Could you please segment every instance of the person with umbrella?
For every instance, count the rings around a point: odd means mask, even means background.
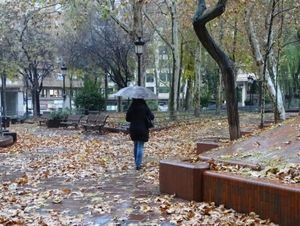
[[[149,128],[152,127],[151,122],[154,118],[153,114],[147,105],[144,99],[140,98],[133,98],[130,106],[126,114],[126,121],[130,122],[130,126],[129,128],[131,140],[134,142],[134,155],[136,170],[140,170],[141,168],[144,150],[144,143],[148,141],[149,139]]]
[[[141,86],[130,86],[120,89],[116,94],[115,92],[114,96],[121,96],[129,98],[132,98],[132,102],[126,114],[126,121],[130,122],[129,133],[130,131],[130,136],[134,143],[134,154],[136,169],[138,170],[141,168],[144,150],[144,143],[149,140],[149,128],[153,127],[152,120],[154,119],[154,115],[150,110],[145,101],[145,99],[157,99],[157,96],[149,89],[145,87]]]

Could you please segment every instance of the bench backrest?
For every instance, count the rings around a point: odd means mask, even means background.
[[[82,116],[80,115],[70,115],[67,117],[67,121],[78,122],[79,122]]]
[[[97,123],[100,125],[104,125],[105,124],[108,117],[108,115],[103,114],[99,114],[101,115],[98,115]]]
[[[87,123],[96,123],[98,121],[99,115],[97,114],[89,114],[87,117]]]

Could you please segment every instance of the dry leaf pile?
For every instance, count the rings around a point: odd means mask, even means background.
[[[152,133],[150,140],[145,146],[144,165],[142,170],[137,172],[134,169],[133,156],[133,145],[128,135],[109,133],[102,136],[95,134],[86,134],[73,130],[52,130],[29,125],[17,126],[12,129],[18,133],[18,141],[15,145],[1,150],[0,159],[0,224],[7,225],[94,225],[98,216],[104,216],[107,222],[118,223],[126,222],[130,214],[143,214],[147,216],[144,221],[148,223],[157,224],[164,222],[186,225],[212,224],[223,225],[235,224],[239,225],[272,224],[268,221],[262,220],[254,213],[246,214],[240,214],[213,204],[181,201],[171,196],[160,196],[158,190],[158,165],[160,159],[182,159],[194,155],[195,141],[203,136],[215,136],[215,130],[222,131],[226,125],[226,120],[221,120],[217,123],[211,119],[202,119],[204,120],[192,125],[184,124],[173,128]]]
[[[244,167],[237,165],[231,165],[219,163],[211,162],[209,167],[213,170],[223,172],[227,172],[236,174],[244,176],[247,176],[259,178],[265,178],[273,180],[281,181],[283,183],[289,184],[293,184],[300,183],[300,166],[299,164],[291,163],[279,163],[275,165],[274,163],[271,164],[266,166],[263,170],[254,170],[250,168]]]

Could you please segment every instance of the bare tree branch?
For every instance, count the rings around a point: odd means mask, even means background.
[[[160,37],[171,49],[173,48],[171,43],[167,40],[167,38],[163,36],[161,32],[157,29],[158,25],[157,27],[154,22],[150,17],[144,10],[143,13],[148,21],[152,24],[151,25],[156,32]]]

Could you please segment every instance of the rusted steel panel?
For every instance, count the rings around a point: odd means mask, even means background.
[[[160,162],[159,176],[160,186],[160,193],[174,194],[178,197],[189,200],[201,201],[202,193],[202,175],[205,170],[209,169],[209,164],[205,163],[201,163],[195,164],[176,161],[170,160],[164,160]]]
[[[228,208],[232,208],[239,212],[248,213],[252,211],[258,214],[265,219],[271,219],[271,221],[284,226],[293,226],[300,225],[300,185],[288,185],[273,181],[262,179],[252,179],[236,175],[215,172],[213,171],[205,171],[203,174],[203,201],[212,202],[219,204],[223,204]]]
[[[252,134],[252,131],[241,131],[241,136],[248,136]]]
[[[244,163],[240,161],[231,160],[227,160],[215,159],[211,157],[207,157],[205,156],[199,155],[199,160],[205,162],[210,162],[212,161],[217,163],[221,163],[227,165],[238,165],[238,166],[250,168],[254,170],[261,170],[262,168],[262,166],[257,164],[254,164]]]

